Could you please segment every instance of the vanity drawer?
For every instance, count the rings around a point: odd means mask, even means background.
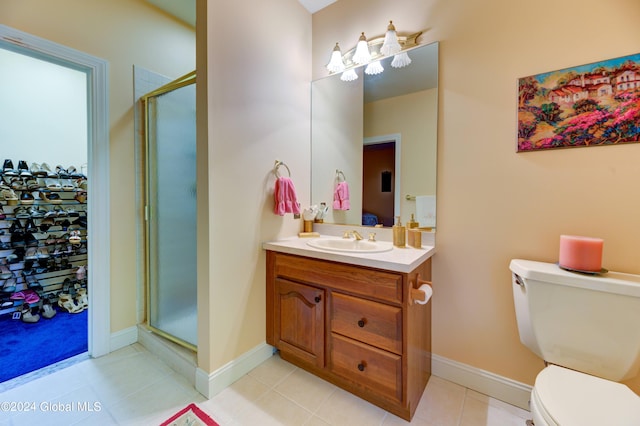
[[[339,335],[332,332],[331,368],[332,372],[354,382],[374,390],[378,394],[398,401],[402,401],[402,358],[398,355],[384,351]]]
[[[331,306],[331,331],[398,354],[402,354],[402,309],[397,307],[333,292]]]
[[[402,274],[376,270],[334,262],[276,253],[275,268],[275,275],[294,280],[328,286],[334,289],[396,303],[402,303],[403,299],[402,284]]]

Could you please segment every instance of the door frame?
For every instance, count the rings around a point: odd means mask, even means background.
[[[88,294],[90,307],[88,318],[88,351],[90,356],[97,357],[110,353],[110,213],[109,134],[108,63],[104,60],[65,46],[11,28],[0,24],[0,39],[15,46],[18,50],[29,51],[36,56],[42,56],[52,59],[56,62],[87,73],[88,77],[88,173],[88,233],[90,237],[88,241]]]
[[[395,169],[394,192],[394,218],[400,216],[401,206],[401,134],[399,133],[390,134],[371,137],[365,137],[363,140],[363,145],[368,145],[392,142],[395,142]]]

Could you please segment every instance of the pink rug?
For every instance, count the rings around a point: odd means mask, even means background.
[[[193,403],[192,403],[169,418],[159,426],[219,426],[217,423]]]

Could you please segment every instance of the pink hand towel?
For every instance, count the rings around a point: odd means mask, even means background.
[[[333,208],[336,210],[350,210],[349,190],[347,182],[341,182],[336,185],[334,192],[334,197]]]
[[[274,193],[275,205],[274,212],[282,217],[287,213],[300,214],[300,209],[294,185],[291,179],[287,177],[280,177],[276,180]]]

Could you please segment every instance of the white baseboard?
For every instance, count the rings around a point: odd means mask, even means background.
[[[433,354],[432,355],[432,374],[494,398],[500,400],[527,410],[529,410],[529,402],[532,386],[524,384],[496,374]]]
[[[111,333],[109,347],[109,352],[112,352],[130,345],[138,341],[138,331],[137,326],[133,326],[114,333]]]
[[[273,347],[264,342],[223,366],[210,374],[199,368],[196,369],[196,380],[195,387],[201,394],[210,399],[211,398],[272,356],[274,352]]]

